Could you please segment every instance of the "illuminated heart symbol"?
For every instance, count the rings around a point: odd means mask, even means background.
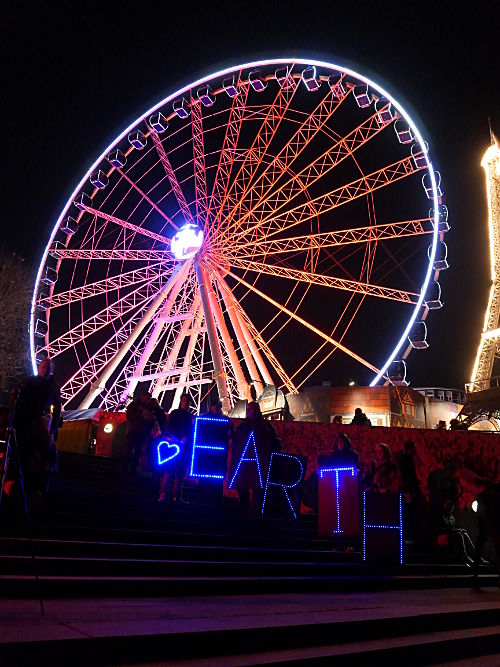
[[[157,447],[158,455],[158,465],[162,465],[166,463],[174,458],[180,453],[180,449],[179,445],[164,440],[159,442]],[[163,445],[167,445],[167,452],[169,455],[165,458],[162,459],[161,449]]]

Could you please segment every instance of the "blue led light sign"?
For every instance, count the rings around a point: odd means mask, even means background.
[[[228,443],[230,426],[230,419],[223,417],[196,417],[195,420],[189,477],[224,480],[226,475]]]

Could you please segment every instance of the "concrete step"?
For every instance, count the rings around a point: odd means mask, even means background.
[[[71,611],[63,614],[51,611],[55,603],[47,603],[48,616],[37,621],[32,611],[29,615],[31,628],[28,636],[15,602],[6,600],[5,609],[12,609],[14,620],[7,624],[3,622],[0,651],[2,665],[78,665],[133,664],[212,665],[287,664],[291,665],[322,664],[349,665],[384,664],[427,665],[448,660],[492,654],[500,649],[500,627],[498,623],[500,600],[480,602],[465,599],[459,604],[435,605],[436,597],[426,594],[429,602],[426,608],[424,598],[413,611],[392,593],[383,609],[373,608],[371,614],[363,596],[355,597],[362,608],[359,612],[352,606],[341,615],[325,610],[321,612],[314,611],[313,597],[309,602],[311,612],[275,614],[268,612],[269,596],[243,616],[234,601],[228,600],[208,613],[200,598],[196,611],[191,617],[184,602],[179,607],[172,603],[172,614],[157,613],[142,600],[140,608],[118,606],[116,601],[108,601],[106,605],[68,601]],[[235,616],[226,614],[232,608],[239,613]],[[332,602],[334,609],[342,600],[338,598]],[[163,610],[169,608],[168,602],[163,601]],[[4,632],[10,627],[10,637]],[[287,598],[281,601],[286,607]]]

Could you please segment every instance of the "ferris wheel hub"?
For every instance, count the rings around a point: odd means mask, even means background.
[[[204,235],[202,230],[194,224],[190,223],[187,223],[180,228],[171,240],[171,251],[175,258],[179,260],[185,260],[190,259],[196,255],[203,245]]]

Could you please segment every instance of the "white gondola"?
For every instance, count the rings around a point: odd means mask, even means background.
[[[140,130],[136,130],[136,131],[129,133],[128,138],[129,143],[137,150],[142,150],[146,147],[147,141],[146,137]]]
[[[253,89],[257,92],[262,92],[267,87],[267,83],[262,75],[260,70],[254,70],[249,73],[248,80]]]
[[[122,168],[126,165],[127,159],[123,152],[118,149],[108,154],[107,158],[111,165],[117,168]]]
[[[377,113],[377,119],[380,124],[384,125],[388,123],[392,120],[394,116],[392,111],[391,104],[386,98],[380,96],[375,102],[375,109]]]
[[[186,99],[183,96],[182,98],[174,101],[173,104],[173,110],[179,118],[184,119],[188,117],[190,113],[189,109],[189,105]]]
[[[450,228],[448,221],[448,208],[444,205],[439,205],[437,210],[438,232],[447,232]],[[435,215],[435,211],[433,207],[429,211],[429,216],[434,222]]]
[[[404,360],[395,360],[391,362],[391,363],[387,371],[387,375],[388,379],[391,384],[401,386],[401,385],[405,386],[409,384],[406,380],[406,364]]]
[[[64,249],[67,247],[60,241],[55,241],[51,247],[50,246],[49,252],[48,254],[53,257],[56,258],[58,257],[59,251]]]
[[[210,86],[207,85],[202,87],[197,90],[197,96],[201,103],[206,107],[212,106],[215,102],[215,97]]]
[[[57,270],[52,267],[47,267],[41,281],[48,285],[52,285],[53,283],[54,285],[57,280],[58,276]]]
[[[398,140],[401,144],[405,144],[413,142],[413,134],[411,128],[407,122],[402,119],[397,119],[394,124],[394,127]]]
[[[427,337],[427,327],[425,321],[418,321],[414,323],[414,324],[408,336],[409,342],[414,349],[425,349],[429,347],[429,345],[426,339]]]
[[[78,229],[78,223],[73,217],[69,216],[62,221],[60,228],[61,231],[66,234],[71,234],[75,233]]]
[[[77,208],[81,210],[85,210],[92,207],[92,200],[90,196],[85,193],[83,193],[73,202],[76,207]]]
[[[369,93],[368,86],[367,84],[356,84],[353,89],[353,94],[359,107],[365,108],[371,105],[372,99]]]
[[[277,69],[275,73],[275,77],[280,87],[286,90],[291,87],[293,83],[293,79],[290,75],[289,68],[285,67]]]
[[[328,77],[328,83],[333,94],[338,100],[343,97],[347,94],[348,90],[345,80],[342,74],[335,74]]]
[[[90,181],[93,186],[98,189],[105,189],[108,184],[109,180],[106,174],[101,170],[97,170],[99,171],[93,173],[90,177]]]
[[[430,284],[426,292],[424,304],[429,310],[433,310],[442,308],[443,304],[441,296],[441,288],[439,282],[435,281]]]
[[[433,200],[433,195],[432,182],[431,177],[429,172],[426,172],[422,178],[422,184],[428,198]],[[443,194],[440,186],[441,182],[441,176],[439,172],[435,171],[436,190],[438,198],[441,198]]]
[[[42,319],[37,319],[36,321],[34,330],[35,336],[39,337],[43,337],[47,334],[48,330],[48,326],[46,320]]]
[[[443,241],[438,241],[434,261],[433,268],[440,271],[445,270],[449,267],[447,260],[447,246]],[[430,259],[432,251],[432,246],[429,246],[428,253]]]
[[[160,111],[151,115],[149,119],[149,126],[159,134],[163,133],[168,127],[168,122],[164,115]]]
[[[235,76],[233,75],[223,80],[222,86],[225,91],[229,97],[234,98],[238,93],[235,81]]]
[[[411,148],[411,153],[416,169],[425,168],[427,165],[427,159],[428,143],[424,142],[425,151],[422,151],[420,145],[417,143],[413,144]]]
[[[302,75],[302,79],[308,91],[313,92],[319,89],[321,82],[317,76],[316,66],[312,66],[303,70]]]

